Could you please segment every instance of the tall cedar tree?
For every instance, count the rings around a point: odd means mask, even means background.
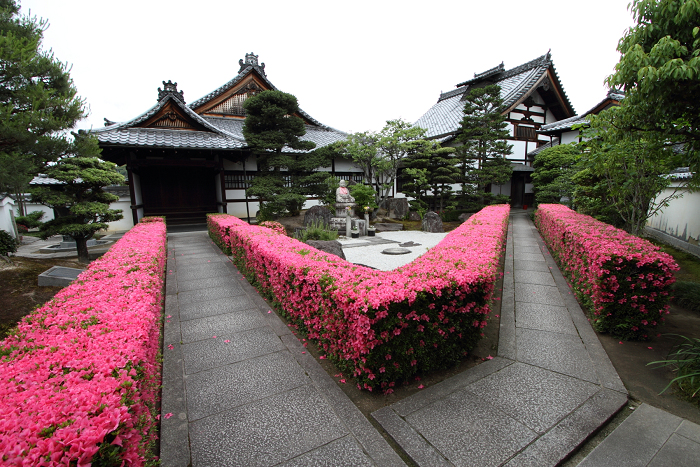
[[[419,209],[428,206],[422,206],[424,201],[431,200],[433,208],[442,212],[452,197],[452,185],[460,181],[460,170],[457,166],[457,161],[454,156],[455,148],[442,148],[438,143],[426,142],[422,149],[414,155],[407,159],[405,164],[408,169],[403,173],[413,179],[404,185],[404,192],[409,196],[415,198]]]
[[[100,149],[94,137],[81,132],[75,135],[71,147],[73,154],[60,159],[45,170],[47,176],[61,183],[31,188],[32,200],[53,208],[58,216],[40,226],[40,232],[43,239],[57,234],[70,236],[76,241],[78,256],[81,263],[89,263],[87,243],[97,231],[109,228],[106,223],[122,219],[122,211],[109,208],[110,203],[118,200],[118,196],[105,192],[104,186],[123,184],[125,178],[116,171],[116,165],[99,159]]]
[[[48,26],[47,21],[20,15],[18,3],[14,0],[0,0],[0,195],[9,194],[19,200],[20,213],[25,214],[20,194],[25,192],[33,176],[41,172],[46,165],[69,153],[71,144],[65,130],[72,128],[76,122],[85,116],[84,102],[79,97],[70,77],[67,65],[57,61],[51,52],[42,49],[43,33]]]
[[[606,81],[612,87],[621,87],[625,90],[626,113],[631,114],[621,122],[626,130],[653,133],[671,143],[685,143],[686,154],[690,159],[687,163],[696,174],[700,168],[700,3],[696,0],[634,0],[630,5],[636,25],[628,29],[619,42],[617,49],[621,54],[620,62],[615,66],[615,71]]]
[[[257,157],[258,175],[253,181],[247,194],[260,200],[261,212],[265,217],[280,215],[286,211],[296,214],[301,210],[308,194],[314,194],[325,182],[326,174],[314,174],[314,169],[327,165],[326,160],[328,156],[323,150],[311,155],[306,154],[302,157],[290,151],[284,151],[285,148],[301,151],[309,151],[315,148],[315,143],[299,139],[306,133],[303,119],[297,116],[299,109],[296,96],[279,91],[264,91],[244,101],[246,116],[243,132],[247,143]]]
[[[512,146],[504,140],[510,136],[505,119],[501,113],[503,102],[500,96],[500,85],[490,85],[485,87],[471,89],[465,99],[464,115],[457,141],[463,144],[457,148],[457,156],[461,172],[461,186],[462,194],[467,195],[473,193],[474,189],[479,193],[483,192],[485,187],[490,184],[498,185],[507,183],[513,173],[510,164],[504,163],[507,155],[511,154]]]

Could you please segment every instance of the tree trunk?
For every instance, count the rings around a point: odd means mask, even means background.
[[[76,247],[78,255],[78,261],[83,264],[87,264],[90,262],[89,258],[89,254],[87,244],[87,238],[75,238],[76,243]]]

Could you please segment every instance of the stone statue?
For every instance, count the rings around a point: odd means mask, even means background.
[[[344,180],[340,180],[339,184],[341,185],[339,187],[336,191],[336,203],[355,203],[355,199],[351,196],[347,187],[347,182]]]

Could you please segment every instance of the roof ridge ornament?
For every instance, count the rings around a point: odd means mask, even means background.
[[[183,90],[178,92],[177,87],[177,83],[173,83],[170,79],[168,82],[162,81],[163,85],[164,85],[164,89],[158,88],[158,100],[159,102],[164,98],[169,95],[171,95],[175,98],[179,100],[185,105],[184,94]]]
[[[238,72],[239,74],[246,68],[250,66],[254,68],[264,76],[266,76],[265,70],[265,63],[259,64],[258,60],[258,56],[252,52],[250,53],[246,53],[245,58],[245,62],[243,59],[239,59],[239,64],[240,68]]]

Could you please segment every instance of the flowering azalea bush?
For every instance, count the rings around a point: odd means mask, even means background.
[[[104,255],[95,261],[70,285],[59,292],[52,300],[23,319],[13,334],[0,343],[0,373],[4,377],[0,389],[0,450],[3,465],[57,466],[61,465],[100,466],[143,465],[156,437],[157,415],[155,406],[159,392],[160,370],[158,361],[166,254],[166,229],[162,218],[143,219]]]
[[[378,388],[389,394],[395,384],[420,372],[453,365],[476,344],[485,325],[497,275],[500,256],[504,246],[509,212],[509,206],[489,206],[446,236],[443,241],[413,262],[393,271],[379,271],[350,263],[336,256],[322,252],[296,240],[244,222],[232,216],[209,216],[212,238],[228,239],[236,266],[260,292],[268,297],[282,313],[297,325],[327,353],[341,369],[357,379],[358,387],[370,390]]]
[[[673,271],[678,270],[678,266],[670,255],[660,252],[658,247],[643,239],[631,235],[621,230],[558,204],[540,204],[535,216],[535,221],[545,242],[575,290],[579,299],[588,310],[593,324],[598,330],[626,339],[646,339],[654,326],[664,320],[663,316],[669,312],[669,305],[671,285],[675,282]]]
[[[271,229],[276,232],[283,235],[286,235],[286,231],[284,227],[281,223],[274,221],[264,221],[259,224],[259,225],[263,227],[265,227]]]

